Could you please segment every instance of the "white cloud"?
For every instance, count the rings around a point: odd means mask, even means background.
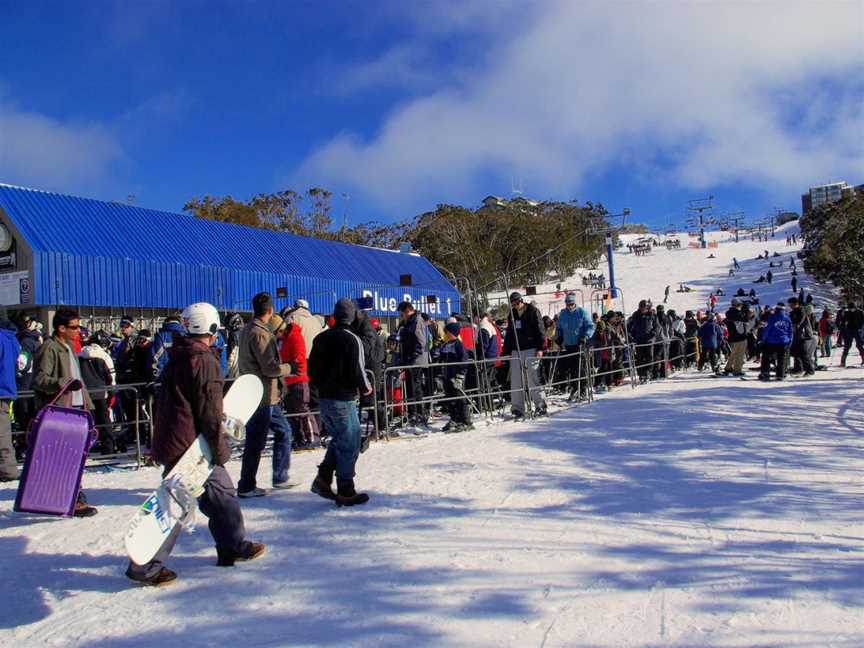
[[[726,184],[795,192],[815,181],[851,172],[864,173],[864,2],[701,3],[566,2],[537,4],[542,10],[518,20],[508,4],[508,23],[478,26],[477,36],[488,46],[481,61],[466,61],[464,74],[443,74],[439,87],[402,104],[385,118],[377,134],[366,141],[344,132],[311,153],[296,175],[299,180],[347,189],[391,210],[417,207],[418,202],[481,196],[484,178],[519,175],[532,194],[571,196],[612,165],[627,164],[643,175],[649,168],[664,183],[695,189]],[[358,74],[365,84],[388,79],[387,67],[408,75],[410,53],[448,28],[462,39],[469,24],[497,4],[474,4],[461,17],[414,34],[412,39]]]
[[[96,187],[104,180],[112,164],[123,158],[124,154],[119,141],[107,126],[97,123],[79,123],[59,120],[40,113],[24,110],[0,95],[0,181],[49,189],[62,189]]]

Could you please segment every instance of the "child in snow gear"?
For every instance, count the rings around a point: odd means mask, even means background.
[[[468,402],[465,392],[465,380],[468,368],[467,364],[458,365],[449,363],[465,363],[469,362],[469,356],[460,338],[461,325],[456,321],[445,325],[445,341],[441,348],[440,361],[446,364],[443,368],[444,394],[447,399],[458,399],[443,401],[451,420],[444,427],[444,432],[460,432],[471,427],[471,423]]]
[[[216,545],[218,566],[233,566],[236,561],[253,560],[264,553],[265,545],[247,540],[242,512],[230,477],[224,465],[230,458],[230,451],[222,431],[222,395],[224,382],[218,358],[211,349],[220,323],[216,308],[206,302],[190,305],[184,312],[188,336],[176,338],[170,357],[162,372],[162,385],[157,396],[152,457],[165,467],[164,474],[168,473],[201,433],[212,451],[214,467],[204,486],[204,492],[198,499],[199,508],[209,519],[209,528]],[[174,546],[183,525],[177,524],[156,555],[148,564],[140,565],[130,561],[126,573],[130,579],[145,585],[161,586],[176,579],[176,574],[164,565]]]
[[[354,481],[356,461],[359,455],[361,430],[356,401],[359,392],[365,395],[371,394],[372,388],[366,375],[362,342],[350,327],[355,318],[355,304],[349,299],[343,298],[336,303],[333,315],[335,325],[315,337],[309,361],[309,374],[311,382],[318,388],[321,418],[331,437],[324,459],[318,467],[318,473],[311,487],[311,491],[326,499],[334,500],[338,506],[351,506],[365,503],[370,499],[366,493],[356,493]],[[332,492],[332,482],[335,471],[337,481],[337,493]]]

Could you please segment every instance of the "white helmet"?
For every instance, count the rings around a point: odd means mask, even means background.
[[[220,318],[218,312],[214,306],[205,302],[200,302],[189,305],[185,308],[181,315],[183,322],[188,333],[192,335],[216,334],[220,325]]]

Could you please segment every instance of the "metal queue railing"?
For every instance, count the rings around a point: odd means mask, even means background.
[[[606,376],[614,376],[623,381],[627,377],[633,390],[639,387],[639,371],[657,366],[671,367],[671,362],[698,357],[698,338],[678,338],[680,352],[670,357],[668,341],[643,344],[629,343],[597,347],[586,347],[574,352],[545,354],[542,358],[524,359],[516,355],[456,362],[384,367],[380,382],[374,372],[366,369],[372,388],[371,403],[358,406],[358,413],[367,412],[367,431],[371,421],[374,430],[368,435],[378,440],[390,440],[395,424],[410,424],[409,412],[431,412],[436,405],[465,400],[475,414],[490,421],[502,416],[509,396],[521,391],[523,395],[524,412],[527,417],[537,416],[530,406],[533,391],[538,390],[547,398],[563,387],[581,395],[578,401],[588,403],[594,401],[595,381]],[[147,463],[145,439],[153,434],[153,401],[156,383],[131,383],[104,387],[107,400],[128,393],[135,414],[130,418],[95,425],[101,441],[106,434],[116,439],[122,434],[130,449],[125,452],[89,456],[87,467],[95,467],[134,462],[136,469]],[[447,366],[465,366],[465,388],[455,396],[446,396],[437,389],[437,374]],[[309,417],[315,419],[319,436],[327,436],[320,426],[320,410],[307,407],[304,411],[283,413],[286,419]],[[432,387],[431,392],[418,399],[408,398],[407,383],[417,379]],[[608,370],[597,370],[596,354],[607,352],[617,355]],[[561,377],[558,371],[563,359],[566,363],[575,358],[578,375]],[[637,349],[651,347],[651,359],[642,363],[637,361]],[[522,385],[514,389],[510,378],[514,369],[521,373]],[[34,391],[20,391],[15,403],[35,397]],[[508,375],[505,384],[500,384],[495,375],[502,366]],[[13,439],[27,436],[28,429],[12,428]],[[548,377],[542,381],[542,362],[552,365]],[[403,385],[402,397],[396,399],[394,385]],[[692,351],[688,352],[692,340],[697,340]],[[534,373],[533,380],[529,381],[529,371]],[[661,351],[659,358],[655,352],[658,347]],[[123,404],[116,404],[116,408],[123,409]],[[13,412],[18,417],[14,403]]]

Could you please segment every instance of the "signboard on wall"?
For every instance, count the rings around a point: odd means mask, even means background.
[[[0,305],[9,306],[29,303],[31,299],[31,286],[29,276],[29,272],[25,271],[0,274]]]

